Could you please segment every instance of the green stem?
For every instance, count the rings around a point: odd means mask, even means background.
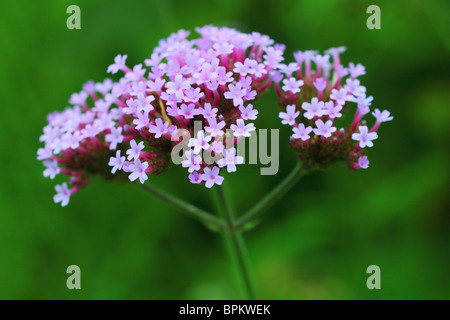
[[[218,228],[223,229],[227,228],[227,225],[221,220],[216,217],[210,213],[203,210],[191,204],[173,196],[151,185],[143,184],[142,186],[145,190],[154,195],[158,197],[164,201],[179,209],[183,213],[189,216],[202,222],[211,224]]]
[[[234,225],[234,229],[238,230],[242,228],[246,223],[251,221],[261,216],[268,209],[284,196],[298,181],[308,170],[302,163],[298,163],[291,173],[280,183],[267,195],[260,201],[258,202],[249,210],[238,219],[237,220]]]
[[[218,203],[219,210],[224,217],[228,228],[226,230],[224,234],[229,244],[229,251],[232,258],[236,263],[242,281],[246,296],[246,299],[253,300],[256,298],[253,280],[249,265],[249,258],[243,237],[241,231],[234,228],[234,216],[233,209],[230,203],[230,198],[227,197],[223,186],[215,186],[214,189],[215,190]]]

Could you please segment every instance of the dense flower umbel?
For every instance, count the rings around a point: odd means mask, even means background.
[[[220,169],[225,167],[229,173],[237,170],[235,165],[243,162],[242,157],[236,156],[236,142],[243,137],[248,137],[255,128],[251,120],[255,120],[258,113],[249,102],[254,100],[267,89],[271,82],[269,74],[278,67],[282,59],[284,47],[279,45],[272,46],[273,40],[259,33],[245,34],[232,29],[207,26],[196,29],[201,37],[193,40],[187,40],[189,33],[182,30],[161,41],[148,60],[131,68],[126,67],[126,56],[117,56],[114,63],[107,70],[112,73],[122,70],[124,74],[113,91],[113,95],[124,104],[122,112],[133,118],[131,126],[140,136],[127,152],[128,158],[121,167],[120,155],[111,158],[113,169],[130,173],[130,181],[139,178],[141,182],[146,181],[146,172],[154,170],[154,165],[148,162],[147,155],[150,141],[157,141],[169,149],[189,136],[181,164],[188,169],[190,182],[195,183],[203,183],[209,188],[216,184],[221,184]],[[205,154],[209,155],[214,161],[206,161]]]
[[[125,161],[121,161],[120,154],[124,152],[136,138],[141,138],[141,134],[131,125],[132,118],[123,112],[124,102],[120,100],[114,95],[114,91],[118,84],[107,78],[103,83],[95,83],[91,81],[85,84],[81,92],[73,94],[68,102],[73,105],[62,112],[55,112],[48,115],[48,124],[44,129],[44,133],[39,139],[46,145],[38,150],[38,159],[43,161],[45,167],[44,176],[54,179],[56,175],[60,173],[69,176],[70,190],[66,182],[56,186],[57,193],[54,198],[55,202],[60,202],[64,207],[69,201],[70,196],[89,183],[90,177],[94,174],[99,174],[108,179],[114,178],[113,174],[125,165]],[[148,144],[152,146],[152,151],[142,156],[152,162],[152,168],[147,168],[147,173],[152,171],[159,172],[168,166],[170,149],[166,149],[151,137],[148,137]],[[118,161],[114,163],[111,157],[115,155]],[[108,167],[108,161],[113,164],[113,168]],[[116,177],[126,179],[126,175]]]
[[[299,158],[311,167],[327,168],[335,162],[345,160],[351,169],[366,168],[370,165],[365,152],[365,147],[373,147],[373,141],[378,137],[376,132],[381,123],[394,119],[387,110],[381,112],[376,108],[372,114],[377,120],[370,130],[362,116],[370,112],[372,97],[366,97],[366,88],[360,84],[358,77],[365,74],[365,68],[360,64],[355,65],[351,62],[347,68],[341,64],[339,55],[345,51],[344,47],[328,49],[323,56],[316,51],[299,51],[293,54],[296,62],[288,65],[281,64],[277,71],[271,72],[271,77],[274,81],[277,93],[280,98],[280,104],[282,111],[279,115],[283,124],[291,125],[293,131],[290,144]],[[345,126],[345,119],[338,119],[354,111],[353,120]]]
[[[273,40],[259,33],[245,34],[232,29],[206,26],[197,30],[201,37],[193,40],[187,40],[189,33],[182,30],[161,41],[148,60],[131,68],[126,65],[127,55],[118,55],[107,69],[109,73],[123,72],[124,76],[116,82],[108,79],[101,83],[87,82],[81,92],[72,94],[69,102],[72,106],[61,112],[54,112],[48,116],[48,123],[40,139],[46,145],[38,151],[38,159],[43,161],[45,167],[44,176],[53,178],[60,173],[70,176],[68,184],[57,185],[54,200],[66,206],[71,195],[88,184],[91,175],[99,174],[107,178],[117,177],[145,183],[150,173],[159,174],[169,166],[172,148],[187,136],[191,137],[186,146],[182,166],[187,168],[191,183],[203,183],[209,188],[216,184],[222,184],[221,167],[230,172],[236,171],[236,165],[243,162],[242,157],[236,156],[236,144],[238,140],[249,135],[255,128],[251,120],[255,120],[258,113],[249,102],[255,99],[268,88],[272,81],[269,75],[280,66],[284,49],[283,45],[273,45]],[[206,161],[202,155],[206,152],[213,157],[214,162]],[[201,121],[202,129],[194,131],[194,121]]]

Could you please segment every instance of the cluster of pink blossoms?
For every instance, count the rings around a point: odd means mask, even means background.
[[[224,181],[219,171],[225,168],[229,172],[236,171],[236,165],[243,162],[242,157],[237,156],[235,146],[239,139],[250,136],[255,127],[251,121],[256,119],[258,112],[249,101],[257,99],[271,84],[270,74],[279,67],[283,59],[284,46],[273,44],[273,40],[259,33],[245,34],[232,29],[207,26],[197,29],[200,38],[187,40],[189,33],[182,30],[161,41],[148,60],[131,68],[126,65],[127,55],[118,55],[107,71],[114,74],[121,70],[125,75],[116,82],[108,79],[101,83],[87,82],[80,93],[72,94],[69,103],[73,106],[60,113],[56,112],[48,116],[48,123],[40,139],[46,146],[38,150],[38,159],[43,161],[45,167],[44,176],[53,178],[60,173],[68,175],[71,188],[65,183],[56,186],[55,201],[67,206],[71,195],[88,184],[90,175],[99,174],[107,178],[118,177],[144,183],[148,178],[148,174],[159,174],[169,166],[173,147],[183,141],[185,137],[191,137],[185,147],[182,164],[189,172],[189,178],[192,183],[203,183],[209,188]],[[201,130],[196,129],[196,123],[201,123]]]
[[[394,119],[387,110],[382,111],[375,109],[372,113],[376,121],[370,129],[362,118],[370,112],[370,107],[373,97],[366,97],[366,89],[357,78],[365,74],[365,68],[360,64],[350,63],[348,68],[341,64],[339,55],[345,51],[345,46],[327,50],[323,56],[316,51],[299,51],[294,53],[295,62],[280,65],[277,71],[272,72],[271,77],[275,83],[275,88],[280,99],[279,103],[283,111],[279,113],[282,123],[292,127],[291,146],[301,160],[311,167],[327,168],[336,161],[346,161],[351,169],[367,168],[369,164],[364,148],[373,146],[373,140],[377,139],[377,130],[382,122]],[[354,107],[353,121],[345,127],[338,128],[339,119],[347,112],[351,112]]]

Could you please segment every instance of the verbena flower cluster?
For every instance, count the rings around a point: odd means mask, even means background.
[[[38,150],[38,159],[43,161],[45,167],[44,176],[53,179],[59,173],[69,176],[68,182],[56,186],[55,202],[61,202],[62,206],[68,205],[70,196],[89,183],[89,178],[94,174],[99,174],[107,178],[117,177],[143,183],[148,179],[148,175],[161,173],[169,166],[172,148],[187,137],[191,137],[184,149],[182,166],[187,168],[191,183],[203,183],[209,188],[224,181],[219,171],[225,168],[229,172],[236,171],[236,164],[243,163],[243,157],[237,156],[235,145],[239,139],[250,136],[255,127],[251,121],[256,119],[258,112],[250,102],[255,100],[272,84],[270,74],[279,67],[283,59],[284,46],[275,44],[269,37],[258,33],[246,34],[233,29],[205,26],[196,30],[201,37],[188,41],[189,32],[182,30],[161,41],[144,64],[127,67],[127,55],[118,55],[106,71],[113,74],[120,71],[124,73],[123,77],[114,82],[108,78],[102,83],[86,82],[81,92],[73,94],[68,102],[72,105],[64,111],[51,113],[47,118],[48,122],[40,139],[46,145]],[[196,130],[195,123],[201,123],[201,130]]]
[[[107,69],[108,73],[115,74],[121,71],[122,77],[114,81],[110,79],[97,83],[90,81],[83,85],[81,92],[72,94],[69,101],[70,106],[63,111],[47,115],[48,124],[39,140],[46,145],[38,150],[38,158],[45,165],[44,176],[53,179],[59,174],[69,176],[68,181],[56,186],[55,201],[66,207],[72,194],[88,184],[92,175],[99,174],[105,178],[145,182],[150,174],[160,174],[166,170],[175,156],[181,156],[181,165],[187,169],[190,182],[196,184],[202,183],[208,188],[222,184],[221,170],[236,171],[236,166],[245,160],[237,154],[237,144],[240,139],[250,136],[256,128],[252,122],[258,114],[252,103],[274,83],[280,102],[282,123],[292,127],[291,146],[299,158],[311,167],[326,168],[336,161],[347,161],[351,169],[366,168],[370,165],[364,149],[372,146],[381,123],[393,119],[388,111],[375,109],[372,113],[376,120],[370,129],[362,118],[370,112],[371,97],[366,97],[366,89],[357,78],[366,73],[362,64],[342,66],[339,55],[346,49],[342,47],[329,49],[323,56],[314,51],[295,52],[295,62],[283,64],[284,45],[276,44],[268,36],[257,33],[245,34],[229,28],[207,26],[196,29],[200,37],[188,41],[189,32],[181,30],[162,40],[147,60],[132,67],[127,65],[127,55],[118,55]],[[338,125],[344,113],[353,114],[353,120],[347,125]]]
[[[311,167],[327,168],[336,161],[346,161],[351,169],[366,168],[370,165],[364,148],[373,146],[373,140],[378,139],[377,131],[381,123],[394,119],[387,110],[381,111],[377,108],[371,113],[376,119],[371,129],[362,117],[371,112],[370,107],[373,97],[366,97],[366,88],[362,86],[358,78],[365,74],[365,68],[360,64],[349,63],[348,68],[340,63],[340,54],[346,51],[345,47],[330,48],[322,55],[313,50],[294,52],[295,62],[280,65],[277,71],[272,72],[272,78],[275,83],[276,92],[280,98],[279,103],[283,111],[278,114],[284,124],[291,126],[293,132],[290,145],[300,159]],[[353,114],[353,119],[346,122],[341,118],[347,113]]]

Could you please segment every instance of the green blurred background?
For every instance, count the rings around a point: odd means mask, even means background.
[[[278,42],[286,44],[289,58],[294,50],[320,49],[343,45],[349,48],[341,60],[364,63],[368,73],[360,79],[374,98],[373,107],[388,108],[395,117],[394,121],[382,125],[374,148],[369,150],[370,169],[351,173],[343,163],[325,172],[314,172],[303,179],[263,220],[258,227],[245,234],[261,299],[450,299],[450,221],[448,201],[449,183],[448,167],[450,79],[449,3],[444,1],[270,1],[266,0],[152,1],[25,1],[1,0],[0,5],[0,109],[2,122],[0,138],[0,299],[217,299],[239,298],[239,285],[222,245],[221,237],[134,186],[107,182],[97,179],[71,199],[70,206],[62,208],[52,202],[55,182],[42,177],[43,165],[35,158],[46,113],[64,108],[71,93],[81,90],[81,84],[90,79],[99,81],[107,76],[106,69],[117,53],[128,54],[130,64],[142,63],[160,39],[181,28],[189,30],[207,24],[226,25],[247,32],[256,31],[267,34]],[[260,112],[257,128],[281,128],[280,172],[274,176],[259,176],[259,166],[240,167],[237,173],[226,177],[225,183],[232,193],[239,212],[246,210],[288,174],[297,161],[288,146],[289,129],[280,125],[274,90],[257,102]],[[185,169],[178,167],[159,177],[152,177],[147,181],[207,209],[214,208],[208,190],[188,183]],[[82,290],[69,291],[66,287],[66,267],[73,264],[81,266]],[[366,29],[366,7],[375,3],[381,7],[381,30]],[[373,263],[381,268],[381,290],[368,291],[366,268]],[[66,8],[73,3],[81,7],[81,30],[68,30]]]

